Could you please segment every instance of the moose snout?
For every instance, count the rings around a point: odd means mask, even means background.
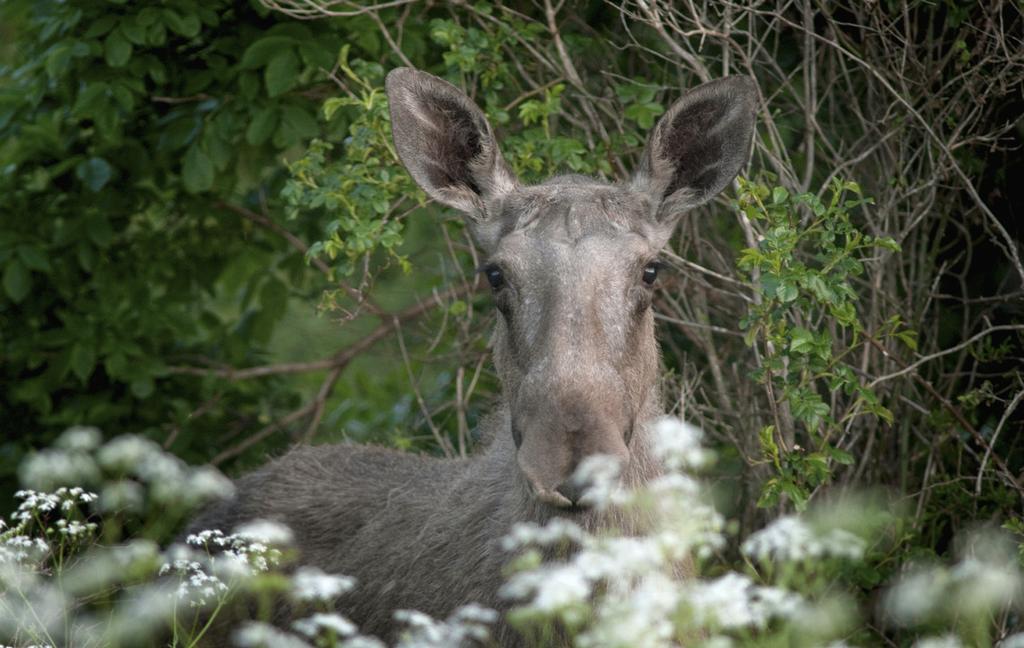
[[[630,457],[623,433],[612,429],[605,429],[600,432],[590,431],[584,441],[577,431],[560,433],[547,430],[524,434],[523,442],[517,453],[517,462],[533,493],[538,500],[560,508],[587,508],[594,503],[594,498],[587,495],[615,486]]]
[[[591,480],[581,477],[575,473],[556,487],[555,491],[563,496],[574,506],[585,508],[590,504],[584,496],[591,490],[592,484]]]

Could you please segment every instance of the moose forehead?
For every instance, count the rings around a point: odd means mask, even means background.
[[[619,240],[629,247],[640,248],[642,240],[650,240],[648,247],[655,244],[658,237],[648,217],[651,207],[649,198],[619,185],[612,185],[581,176],[557,176],[540,185],[519,188],[504,197],[498,207],[502,229],[502,249],[514,246],[517,241],[535,243],[540,240],[563,247],[575,248],[595,240]]]

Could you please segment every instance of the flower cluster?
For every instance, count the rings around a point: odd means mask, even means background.
[[[746,575],[730,572],[710,582],[692,578],[694,560],[707,558],[724,545],[725,520],[711,504],[702,484],[684,471],[704,469],[714,457],[702,447],[700,430],[667,417],[652,425],[654,447],[666,472],[633,492],[599,482],[616,476],[608,470],[593,470],[587,481],[598,484],[599,505],[627,527],[619,533],[593,535],[572,522],[557,518],[545,525],[517,525],[503,542],[506,550],[533,551],[533,559],[524,561],[526,568],[513,573],[501,590],[503,596],[521,602],[512,618],[542,624],[556,621],[573,636],[576,647],[658,647],[676,645],[681,635],[765,629],[774,618],[791,619],[803,606],[803,597],[777,587],[759,585]],[[546,548],[570,546],[576,550],[561,561],[539,562]]]
[[[61,487],[51,493],[28,490],[20,490],[15,493],[15,498],[22,500],[17,509],[12,515],[12,519],[18,522],[28,522],[51,513],[67,513],[80,504],[89,504],[95,501],[97,497],[95,493],[85,491],[80,487]]]
[[[0,539],[0,564],[6,564],[36,562],[42,559],[50,550],[48,543],[42,538],[23,535],[11,535]]]
[[[355,587],[355,580],[349,577],[327,574],[315,567],[305,566],[298,568],[292,576],[292,594],[295,599],[301,601],[313,601],[332,602],[341,595],[350,591]]]
[[[467,605],[459,608],[443,621],[436,620],[428,615],[416,611],[400,610],[395,612],[394,618],[407,626],[395,648],[438,648],[446,646],[470,646],[476,644],[483,644],[489,639],[489,627],[499,618],[496,611],[476,605]]]
[[[179,583],[176,594],[179,599],[186,601],[193,607],[204,607],[209,603],[226,595],[229,589],[227,585],[216,576],[208,572],[206,567],[198,560],[179,558],[163,565],[158,573],[162,576],[174,573],[179,577]]]
[[[743,542],[741,549],[744,554],[763,563],[780,562],[798,562],[808,560],[816,560],[829,557],[843,558],[856,561],[863,557],[866,543],[859,537],[843,529],[835,528],[816,530],[801,518],[794,516],[783,516],[775,520],[765,528],[754,533]]]
[[[732,571],[710,582],[697,581],[686,589],[687,600],[699,624],[719,628],[747,628],[764,629],[772,618],[791,618],[801,611],[804,601],[798,594],[775,587],[757,585],[748,577]]]
[[[962,557],[960,561],[950,567],[939,565],[920,565],[911,567],[888,590],[883,600],[884,608],[889,619],[899,625],[907,627],[918,626],[960,614],[981,618],[1024,601],[1024,576],[1011,548],[1003,545],[996,537],[983,534],[972,543],[974,551]]]

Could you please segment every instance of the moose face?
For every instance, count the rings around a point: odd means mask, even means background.
[[[628,465],[634,429],[658,410],[657,375],[659,364],[651,304],[658,271],[656,259],[682,213],[715,197],[733,178],[749,157],[757,92],[751,80],[739,76],[704,84],[683,95],[655,126],[634,177],[627,183],[611,184],[579,176],[559,176],[537,186],[522,186],[502,158],[490,126],[480,109],[455,86],[423,72],[401,67],[388,74],[387,85],[396,150],[413,178],[434,199],[465,212],[470,230],[487,257],[482,269],[500,314],[495,342],[495,360],[504,387],[518,466],[538,500],[563,508],[578,505],[586,486],[572,477],[579,463],[591,455],[608,455]]]

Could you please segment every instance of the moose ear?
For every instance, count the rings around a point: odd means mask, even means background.
[[[413,178],[433,199],[469,214],[476,222],[485,218],[485,199],[510,191],[518,184],[515,176],[502,157],[491,128],[484,114],[462,91],[435,76],[410,68],[398,68],[391,71],[386,78],[386,89],[389,101],[393,140],[399,157]]]
[[[650,195],[659,220],[668,219],[681,211],[698,206],[710,200],[728,185],[749,159],[755,124],[757,90],[754,82],[750,77],[734,76],[705,83],[688,91],[670,107],[654,128],[632,182],[633,188]]]

